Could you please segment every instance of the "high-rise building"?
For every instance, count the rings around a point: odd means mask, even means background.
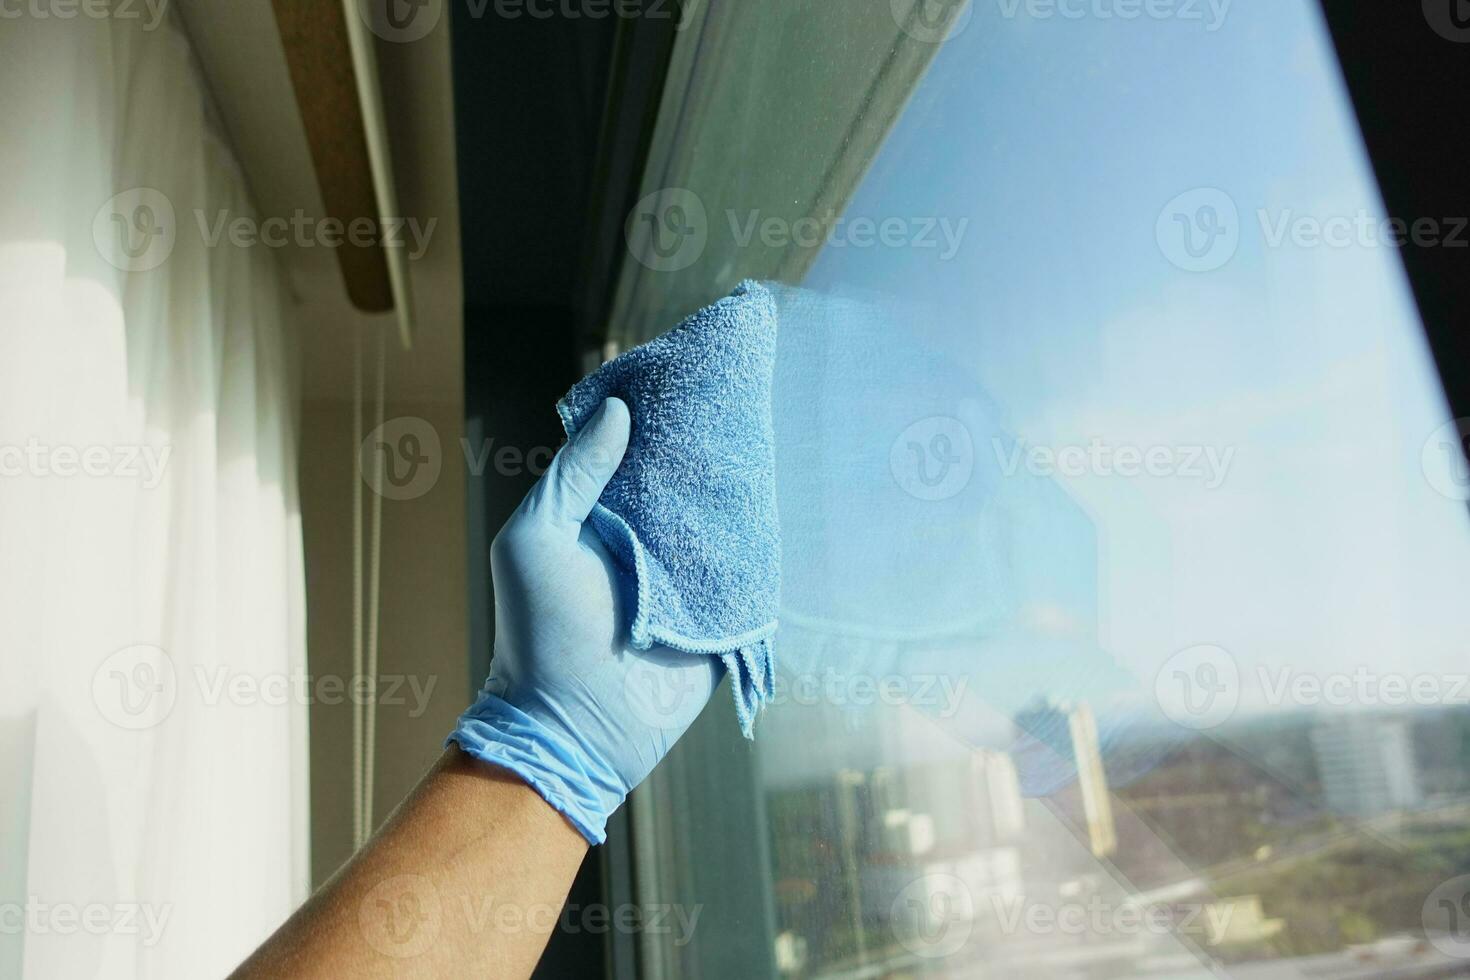
[[[969,788],[971,794],[968,808],[979,842],[991,846],[1015,841],[1025,832],[1025,813],[1015,765],[1009,755],[1003,752],[978,751],[971,756]]]
[[[1024,710],[1014,718],[1023,738],[1033,744],[1038,751],[1027,755],[1034,764],[1049,766],[1068,777],[1055,780],[1059,793],[1073,790],[1072,780],[1075,779],[1075,793],[1080,805],[1076,818],[1086,834],[1089,847],[1094,857],[1103,858],[1116,852],[1117,839],[1095,715],[1086,703],[1048,699]]]
[[[1422,798],[1408,723],[1401,720],[1350,715],[1322,722],[1312,730],[1311,739],[1327,807],[1335,813],[1352,818],[1365,819],[1417,806]]]

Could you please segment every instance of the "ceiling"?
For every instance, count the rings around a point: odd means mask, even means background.
[[[306,400],[343,400],[352,398],[354,340],[380,328],[389,332],[388,390],[392,399],[461,404],[463,384],[463,291],[448,12],[444,12],[424,37],[400,43],[375,38],[381,87],[400,210],[428,233],[422,256],[408,263],[416,330],[413,350],[405,352],[397,342],[394,313],[364,315],[350,304],[334,250],[318,245],[285,244],[277,251],[294,305],[289,317],[300,339],[302,396]],[[223,127],[232,142],[261,217],[324,216],[325,210],[271,5],[222,0],[179,0],[178,6],[197,53]]]

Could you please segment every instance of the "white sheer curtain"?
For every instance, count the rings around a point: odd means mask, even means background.
[[[171,18],[151,25],[147,5],[133,4],[100,18],[88,4],[65,20],[42,4],[0,21],[0,564],[0,976],[141,978],[222,976],[302,900],[308,888],[304,591],[296,470],[291,344],[281,325],[282,282],[270,250],[209,243],[199,221],[250,215],[247,188],[208,116],[203,85],[183,33]]]

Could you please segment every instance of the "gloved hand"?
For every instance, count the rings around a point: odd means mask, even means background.
[[[611,397],[561,451],[497,536],[491,550],[496,632],[491,672],[477,702],[463,714],[450,740],[470,755],[519,775],[594,844],[604,841],[606,819],[657,764],[700,713],[725,672],[720,658],[658,648],[642,652],[628,646],[629,577],[621,572],[595,532],[583,523],[624,456],[630,435],[630,414],[624,402]]]

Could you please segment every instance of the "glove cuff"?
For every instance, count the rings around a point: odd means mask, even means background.
[[[625,800],[626,793],[617,777],[559,731],[495,695],[483,692],[477,702],[460,716],[455,730],[447,738],[444,745],[454,744],[473,758],[516,774],[562,815],[594,846],[605,842],[607,817]]]

